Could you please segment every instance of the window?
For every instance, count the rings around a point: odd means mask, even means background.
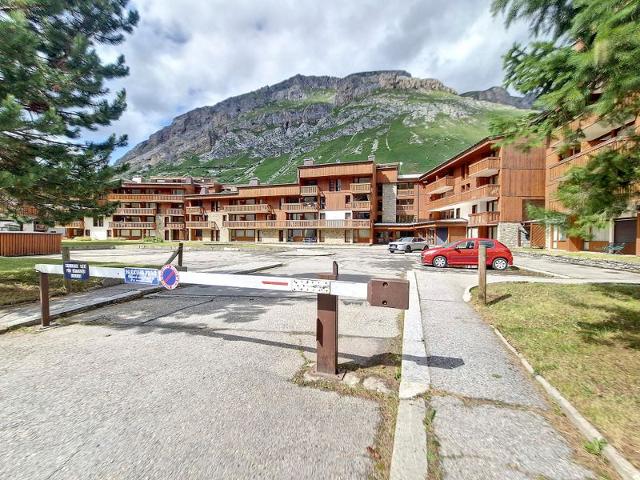
[[[460,208],[456,208],[455,213],[455,218],[460,218],[461,211]]]
[[[456,248],[461,249],[474,249],[475,247],[475,241],[471,240],[467,241],[464,241],[459,244],[458,244]]]
[[[472,214],[476,214],[477,212],[478,205],[472,205],[472,209],[471,212]]]
[[[337,179],[336,182],[336,191],[341,191],[342,189],[342,184],[341,179]]]
[[[484,245],[488,248],[486,249],[495,248],[495,242],[487,240],[482,240],[478,243],[481,245]]]
[[[92,226],[97,227],[103,227],[104,225],[104,217],[100,216],[101,217],[93,217],[92,222]]]
[[[330,192],[336,191],[336,187],[335,182],[334,180],[330,180],[329,183],[329,191],[332,191]]]

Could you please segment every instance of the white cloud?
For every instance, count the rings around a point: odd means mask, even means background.
[[[483,89],[502,83],[501,56],[514,40],[523,40],[527,30],[520,25],[505,31],[502,20],[493,18],[489,13],[490,0],[351,0],[347,2],[336,0],[236,0],[232,2],[220,0],[133,0],[141,16],[140,24],[124,44],[99,50],[107,58],[123,52],[130,67],[130,77],[112,83],[113,89],[126,87],[129,107],[121,119],[100,133],[128,133],[131,147],[170,121],[174,116],[200,106],[213,104],[229,96],[244,93],[268,84],[274,84],[296,74],[342,76],[359,71],[389,69],[404,69],[419,77],[435,77],[457,90]]]

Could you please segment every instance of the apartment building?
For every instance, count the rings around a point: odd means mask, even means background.
[[[595,117],[574,120],[568,127],[574,131],[581,130],[584,136],[579,144],[574,145],[568,150],[560,148],[563,144],[563,138],[560,131],[549,141],[546,153],[545,207],[563,213],[566,209],[556,197],[558,186],[573,166],[584,166],[595,156],[606,150],[616,150],[624,147],[628,140],[628,136],[635,132],[640,134],[640,118],[630,118],[626,121],[612,124],[604,122]],[[610,221],[608,226],[602,229],[593,229],[589,240],[567,236],[561,226],[547,226],[546,231],[546,248],[573,251],[600,251],[611,242],[625,244],[622,253],[633,254],[640,254],[640,225],[638,215],[639,204],[633,202],[620,217]]]
[[[495,238],[511,247],[544,243],[543,227],[531,223],[527,214],[528,204],[544,205],[545,153],[544,148],[531,149],[525,152],[513,145],[499,146],[500,137],[488,137],[418,177],[421,185],[418,189],[419,210],[422,220],[416,229],[425,236],[430,244],[440,244],[466,237],[480,237]]]
[[[313,160],[306,160],[304,165],[299,167],[297,183],[274,185],[260,185],[257,179],[246,185],[229,185],[204,193],[185,195],[188,239],[229,242],[237,241],[270,243],[295,242],[337,244],[342,243],[373,243],[372,221],[376,204],[376,163],[371,159],[363,162],[314,165]]]

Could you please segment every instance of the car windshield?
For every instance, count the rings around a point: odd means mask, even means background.
[[[436,245],[434,248],[447,248],[452,246],[455,242],[448,242],[440,245]]]
[[[397,240],[400,242],[411,242],[413,239],[413,237],[404,237]]]

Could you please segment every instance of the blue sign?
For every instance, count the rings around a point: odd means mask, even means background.
[[[89,266],[87,262],[67,261],[63,263],[63,274],[65,279],[72,280],[78,280],[85,281],[89,279]]]
[[[159,285],[159,281],[158,270],[154,269],[146,268],[124,267],[124,283],[141,284],[152,285],[156,286]]]
[[[160,271],[160,283],[167,289],[171,290],[175,289],[178,285],[179,281],[179,275],[177,269],[172,265],[164,265]]]

